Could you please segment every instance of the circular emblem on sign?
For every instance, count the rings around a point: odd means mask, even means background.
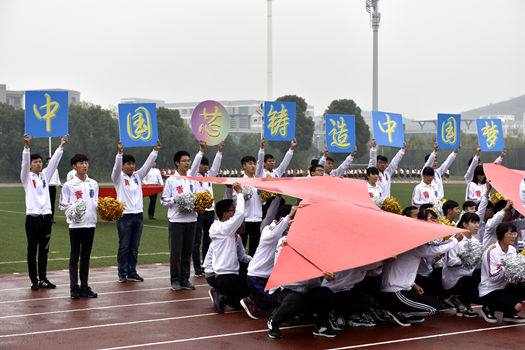
[[[206,141],[206,145],[217,145],[227,137],[230,127],[230,118],[225,108],[220,103],[210,100],[202,102],[196,106],[192,114],[191,123],[192,130],[197,139]]]

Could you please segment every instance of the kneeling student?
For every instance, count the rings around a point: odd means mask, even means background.
[[[97,298],[97,294],[92,291],[88,284],[88,278],[90,257],[97,220],[98,183],[87,176],[88,166],[88,157],[83,154],[75,154],[71,160],[71,164],[76,171],[75,176],[64,184],[61,193],[59,208],[64,211],[78,201],[83,200],[86,205],[86,210],[84,216],[75,221],[67,216],[67,222],[69,225],[69,232],[71,249],[70,253],[69,268],[71,295],[71,299],[78,299],[81,297]],[[78,284],[78,263],[80,255],[80,288]]]

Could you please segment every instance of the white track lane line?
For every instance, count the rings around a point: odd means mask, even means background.
[[[177,303],[182,302],[204,300],[210,300],[209,296],[204,297],[183,299],[161,301],[127,304],[116,305],[96,307],[77,309],[58,310],[54,311],[34,313],[28,314],[17,314],[4,316],[0,316],[0,319],[17,318],[38,316],[56,314],[87,311],[104,310],[110,309],[131,307],[144,306],[163,304],[172,303]]]
[[[149,291],[161,291],[172,290],[167,286],[166,287],[148,288],[122,291],[106,292],[98,293],[98,295],[109,295],[116,294],[131,293]],[[38,298],[22,299],[16,300],[0,301],[0,304],[16,303],[23,302],[37,301],[46,300],[50,300],[68,298],[70,297],[69,293],[68,295],[56,296],[54,297]],[[200,285],[195,285],[195,287],[201,287],[210,286],[207,284]],[[174,290],[173,293],[177,293]]]
[[[259,333],[268,331],[268,329],[261,329],[259,330],[247,331],[241,332],[222,334],[212,335],[193,338],[189,338],[174,340],[160,342],[139,344],[126,346],[115,347],[107,348],[102,348],[98,350],[113,350],[134,348],[141,347],[153,346],[169,344],[188,342],[226,337],[242,335]],[[299,326],[280,327],[281,330],[287,329],[308,327],[312,325],[297,325]]]
[[[51,330],[20,333],[0,335],[0,339],[3,338],[10,338],[17,337],[30,336],[44,334],[49,334],[65,332],[77,331],[81,330],[101,328],[124,326],[138,324],[150,323],[177,320],[220,315],[214,312],[212,313],[198,314],[192,315],[172,317],[156,319],[139,320],[135,321],[113,323],[96,325],[75,327],[69,328],[64,328]],[[230,312],[225,312],[225,314],[234,313],[238,313],[242,311],[232,311]]]
[[[513,325],[508,325],[492,327],[461,331],[445,333],[417,337],[392,340],[379,342],[348,346],[344,347],[332,348],[327,350],[335,350],[352,349],[357,348],[368,347],[398,343],[421,340],[442,337],[452,336],[473,333],[503,329],[510,328],[525,326],[525,324],[511,324]]]

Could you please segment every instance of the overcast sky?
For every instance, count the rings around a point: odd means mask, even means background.
[[[121,0],[60,1],[56,0],[0,0],[0,81],[13,90],[39,89],[58,87],[81,91],[81,99],[105,106],[118,104],[121,97],[134,97],[160,99],[170,102],[252,99],[265,100],[266,93],[266,0]],[[525,0],[380,0],[381,23],[379,33],[379,109],[418,119],[434,118],[438,112],[455,113],[525,94]],[[363,109],[370,110],[372,101],[372,31],[364,0],[273,0],[273,62],[274,68],[273,95],[298,94],[314,105],[316,115],[321,115],[332,99],[351,98]]]

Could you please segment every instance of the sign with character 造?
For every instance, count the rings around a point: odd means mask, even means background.
[[[401,114],[392,113],[376,111],[372,111],[373,130],[373,134],[376,141],[377,145],[396,147],[404,147],[404,132],[402,116]]]
[[[441,149],[459,149],[460,141],[460,137],[461,115],[457,114],[438,114],[437,131],[437,137],[438,147]]]
[[[502,123],[501,119],[477,119],[476,122],[477,126],[478,140],[482,152],[487,152],[496,151],[500,152],[504,151],[505,147],[504,142],[504,137],[502,127]]]
[[[295,130],[296,108],[295,102],[272,102],[266,101],[264,104],[264,136],[267,141],[292,141],[295,137]]]
[[[156,105],[155,103],[131,103],[127,104],[118,104],[120,140],[122,141],[124,147],[131,147],[154,146],[157,144],[158,136],[157,122]]]
[[[326,145],[329,152],[342,152],[349,153],[354,152],[355,144],[355,115],[342,115],[328,114],[325,116],[326,134]]]
[[[25,91],[25,134],[35,137],[46,137],[63,136],[68,134],[68,91]]]

